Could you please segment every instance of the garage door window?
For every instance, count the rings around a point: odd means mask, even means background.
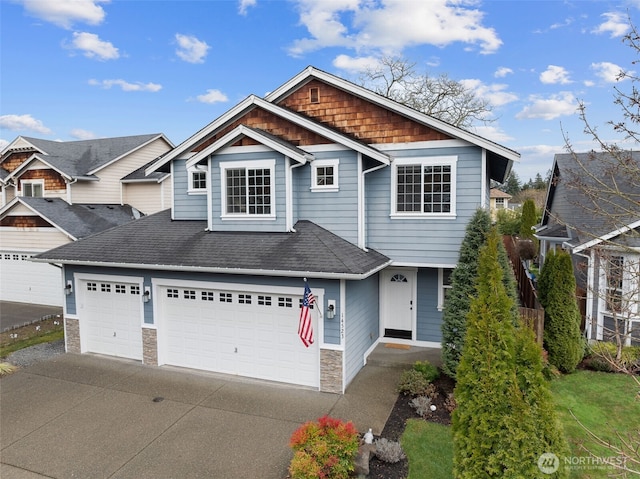
[[[242,294],[242,293],[238,295],[238,302],[241,304],[251,304],[252,302],[252,296],[247,294]]]
[[[116,284],[115,287],[115,292],[118,294],[126,294],[126,285],[118,284]]]
[[[140,287],[137,285],[131,285],[130,288],[130,294],[135,295],[140,295]]]
[[[98,284],[89,282],[88,284],[87,282],[87,290],[90,291],[97,291],[97,285]]]
[[[178,298],[178,290],[176,289],[168,289],[167,292],[167,297],[170,298]]]
[[[220,302],[231,303],[232,303],[232,294],[230,293],[221,293],[219,294]]]
[[[202,291],[201,295],[201,299],[204,301],[214,301],[214,298],[215,296],[213,291]]]
[[[196,294],[195,290],[185,290],[183,291],[184,299],[196,300]]]
[[[278,305],[279,307],[292,308],[293,306],[293,302],[292,298],[283,297],[279,297],[278,300]]]
[[[272,300],[271,296],[268,296],[258,295],[258,304],[264,306],[271,306],[272,304]]]
[[[102,283],[101,286],[101,292],[111,292],[111,285],[107,283]]]

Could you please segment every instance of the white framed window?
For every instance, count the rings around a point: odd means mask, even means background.
[[[605,274],[601,284],[604,288],[604,310],[610,313],[614,313],[624,316],[634,317],[640,315],[640,257],[633,255],[619,255],[613,254],[602,258]]]
[[[495,198],[495,208],[498,209],[504,209],[505,207],[505,198]]]
[[[392,206],[391,217],[395,218],[420,217],[451,218],[456,216],[456,173],[457,157],[453,156],[439,157],[398,158],[394,161],[392,175],[392,192],[391,202]]]
[[[444,304],[447,297],[452,287],[451,280],[451,276],[454,269],[448,268],[438,268],[438,304],[437,309],[441,312],[444,308]]]
[[[21,188],[22,196],[27,197],[42,197],[44,193],[44,180],[41,179],[37,180],[21,180]]]
[[[258,160],[247,162],[221,162],[220,165],[222,186],[221,190],[222,196],[222,217],[229,219],[249,219],[261,218],[270,219],[275,218],[275,192],[274,188],[275,168],[275,160]]]
[[[188,194],[206,194],[207,188],[207,173],[206,169],[200,166],[196,166],[188,170]]]
[[[339,159],[328,159],[326,160],[315,160],[312,162],[311,173],[311,190],[314,191],[333,192],[338,191],[339,187],[338,177],[339,165]]]

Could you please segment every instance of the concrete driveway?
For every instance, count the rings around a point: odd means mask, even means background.
[[[284,479],[292,456],[288,443],[291,434],[300,424],[326,414],[354,422],[359,431],[364,432],[370,427],[379,435],[397,397],[395,390],[402,366],[365,366],[343,396],[270,383],[175,368],[145,366],[135,362],[90,355],[64,354],[53,359],[36,364],[0,380],[0,475],[3,479],[60,478],[154,478]]]

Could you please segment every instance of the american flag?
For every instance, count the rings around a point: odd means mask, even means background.
[[[305,287],[300,314],[298,333],[304,345],[307,347],[313,343],[313,331],[311,314],[310,310],[310,306],[315,302],[315,298],[309,287],[308,283],[305,283]]]

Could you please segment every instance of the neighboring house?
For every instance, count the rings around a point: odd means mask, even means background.
[[[495,221],[497,220],[497,214],[498,210],[505,209],[509,209],[509,202],[512,198],[512,196],[496,188],[490,188],[490,212],[492,220]]]
[[[174,147],[161,133],[126,137],[64,142],[18,137],[0,152],[0,300],[63,306],[61,267],[28,261],[33,255],[127,222],[144,214],[153,213],[170,206],[171,184],[168,173],[159,172],[143,177],[141,170]]]
[[[542,221],[536,228],[536,236],[540,241],[540,261],[541,267],[549,250],[555,248],[562,248],[572,253],[577,285],[585,299],[584,310],[586,318],[585,331],[587,338],[593,340],[610,339],[618,324],[618,331],[626,336],[626,344],[640,344],[640,186],[637,181],[640,170],[640,153],[629,153],[630,171],[636,171],[635,176],[612,166],[613,162],[607,155],[588,153],[555,155]]]
[[[149,167],[146,173],[171,172],[173,184],[173,208],[40,255],[37,260],[63,264],[65,279],[70,286],[65,305],[66,346],[69,351],[99,353],[136,359],[148,364],[181,366],[296,384],[341,394],[380,341],[432,347],[440,347],[442,310],[450,270],[455,266],[467,223],[478,207],[488,207],[490,179],[503,182],[520,156],[514,151],[406,107],[311,66],[263,98],[249,96]],[[298,321],[306,277],[316,300],[311,314],[315,341],[307,348],[298,337]]]

